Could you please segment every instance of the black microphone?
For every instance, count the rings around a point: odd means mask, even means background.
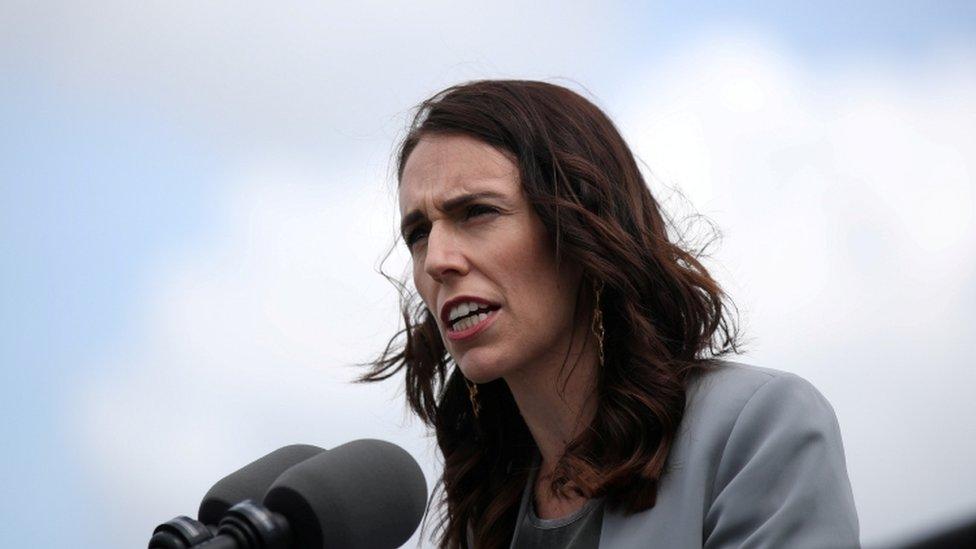
[[[342,548],[347,549],[375,549],[399,547],[406,542],[417,528],[425,512],[427,500],[427,485],[422,471],[411,455],[397,445],[379,440],[364,439],[351,442],[313,457],[285,471],[272,485],[264,499],[267,508],[284,516],[288,522],[297,548],[308,549]]]
[[[357,440],[328,451],[321,451],[288,468],[274,480],[264,496],[262,505],[250,498],[228,508],[213,534],[184,545],[150,545],[150,549],[197,547],[204,549],[322,549],[339,547],[351,549],[376,549],[398,547],[407,541],[416,529],[425,512],[427,497],[426,482],[420,467],[406,451],[393,444],[378,440]],[[221,483],[233,478],[226,486],[233,486],[239,479],[250,478],[261,484],[268,478],[268,470],[259,468],[263,472],[237,475],[252,464],[220,481],[208,494],[208,498]],[[241,491],[223,490],[214,497],[214,510],[238,494],[254,494],[252,486]],[[156,529],[159,536],[162,528],[187,517],[181,517]],[[209,514],[204,514],[201,504],[201,519],[213,520]],[[277,460],[262,461],[274,453],[258,461],[269,465]]]
[[[226,476],[214,484],[203,498],[198,513],[198,521],[208,525],[216,525],[232,506],[245,500],[261,501],[273,482],[287,469],[325,451],[324,449],[311,445],[295,444],[280,448]]]
[[[157,527],[149,544],[149,549],[183,549],[196,546],[218,535],[216,525],[227,515],[230,508],[240,502],[248,500],[260,501],[276,478],[287,469],[326,450],[316,446],[296,444],[280,448],[250,463],[221,479],[211,487],[202,500],[198,513],[198,521],[185,516],[180,516]]]

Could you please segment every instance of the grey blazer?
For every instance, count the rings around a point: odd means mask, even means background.
[[[685,415],[653,508],[630,516],[605,511],[599,547],[615,549],[650,548],[682,549],[687,548],[760,548],[819,549],[859,547],[859,527],[838,424],[830,404],[808,381],[789,373],[720,360],[720,366],[690,383]]]
[[[830,404],[808,381],[789,373],[720,360],[719,367],[700,375],[689,384],[686,410],[659,489],[656,505],[649,510],[628,516],[605,509],[599,543],[600,549],[711,549],[756,548],[825,549],[859,547],[859,525],[847,471],[839,426]]]

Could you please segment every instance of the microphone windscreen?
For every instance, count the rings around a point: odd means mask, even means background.
[[[291,467],[325,451],[324,449],[311,445],[294,444],[280,448],[226,476],[213,485],[202,500],[198,514],[198,520],[204,524],[217,525],[230,507],[247,499],[260,502],[269,488],[282,472]]]
[[[385,441],[365,439],[350,442],[313,457],[285,471],[272,485],[263,501],[269,510],[280,513],[288,520],[297,547],[312,549],[340,547],[346,549],[378,549],[399,547],[407,541],[416,529],[425,512],[427,500],[427,485],[422,471],[416,461],[402,448]]]

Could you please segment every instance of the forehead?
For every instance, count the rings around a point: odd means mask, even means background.
[[[483,142],[467,136],[424,136],[418,143],[407,159],[399,185],[399,200],[401,215],[416,209],[425,210],[457,195],[486,191],[492,191],[511,196],[520,193],[517,165],[506,154]]]

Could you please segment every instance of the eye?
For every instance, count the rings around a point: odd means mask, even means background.
[[[421,226],[409,231],[405,238],[405,242],[408,248],[412,248],[414,244],[422,238],[426,236],[427,232],[427,228]]]
[[[482,215],[494,213],[499,211],[494,207],[482,204],[475,204],[468,207],[465,212],[465,219],[468,219]]]
[[[499,213],[498,208],[484,204],[473,204],[464,209],[463,220],[469,220],[476,217]],[[430,230],[429,226],[420,225],[415,228],[408,231],[404,236],[404,241],[407,247],[412,250],[415,244],[427,236]]]

